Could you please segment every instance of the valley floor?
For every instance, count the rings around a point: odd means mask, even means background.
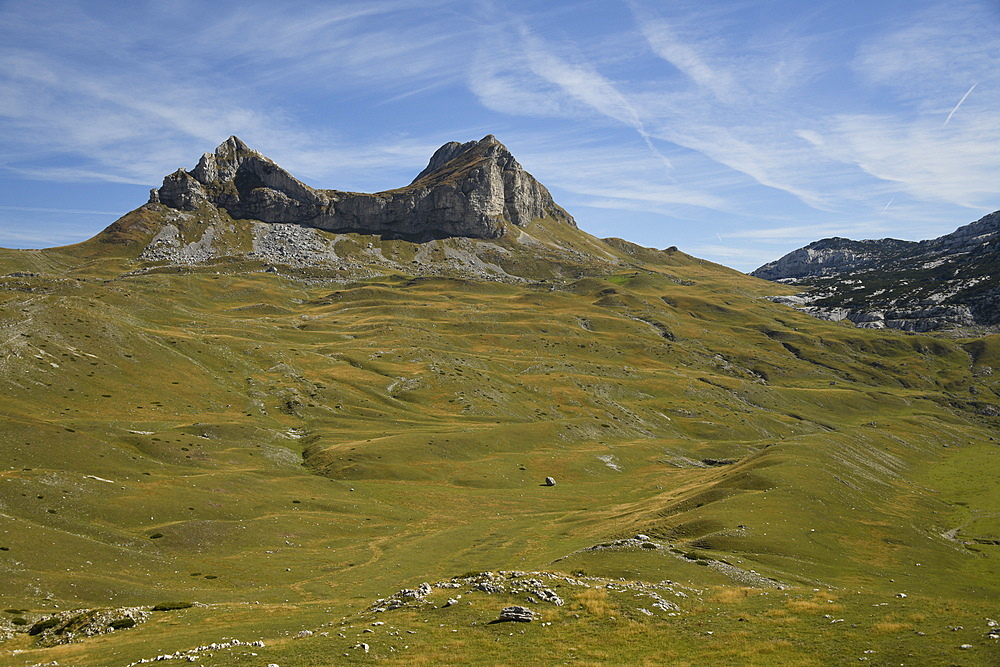
[[[859,329],[813,319],[764,299],[768,285],[690,258],[571,280],[510,284],[441,277],[381,276],[353,283],[214,267],[123,273],[67,268],[42,255],[0,279],[0,452],[0,665],[131,665],[165,656],[201,665],[452,664],[1000,664],[1000,505],[999,336],[958,339]],[[493,622],[511,604],[538,612],[531,623]],[[404,588],[397,609],[375,610]]]

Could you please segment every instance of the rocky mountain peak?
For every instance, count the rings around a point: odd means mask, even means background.
[[[204,153],[192,173],[190,174],[205,186],[213,182],[228,180],[233,178],[246,157],[264,158],[260,154],[248,147],[244,142],[234,135],[230,137],[216,148],[215,153]]]
[[[550,217],[575,227],[573,219],[555,204],[546,188],[525,171],[504,145],[491,134],[476,142],[448,142],[434,153],[425,169],[407,187],[372,194],[313,189],[233,135],[211,153],[205,153],[191,172],[180,169],[166,177],[162,186],[151,192],[150,203],[193,212],[203,205],[225,209],[231,217],[271,222],[289,222],[334,231],[366,233],[413,239],[449,237],[497,238],[507,233],[509,224],[522,227],[539,218]]]
[[[440,147],[432,156],[426,168],[417,175],[411,183],[415,184],[424,179],[433,176],[439,172],[452,172],[471,162],[482,159],[488,159],[495,160],[503,169],[516,170],[524,170],[509,151],[494,135],[490,134],[480,140],[463,143],[455,142],[449,142]]]

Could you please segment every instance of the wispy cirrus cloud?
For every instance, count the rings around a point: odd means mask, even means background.
[[[993,148],[1000,143],[1000,125],[996,121],[996,109],[1000,102],[1000,40],[996,35],[997,11],[988,9],[981,2],[959,2],[926,7],[861,46],[851,66],[861,79],[898,102],[894,108],[880,108],[878,113],[841,113],[819,119],[813,140],[825,154],[846,163],[857,165],[868,175],[891,184],[920,201],[942,201],[977,210],[995,201],[996,183],[1000,181],[1000,168]]]
[[[1000,54],[995,47],[1000,12],[995,3],[975,0],[956,0],[948,3],[924,3],[915,7],[913,12],[903,15],[879,32],[876,39],[870,39],[861,44],[849,65],[866,84],[878,87],[917,110],[935,111],[944,115],[953,107],[955,97],[975,82],[986,80],[996,83]]]
[[[936,119],[926,117],[901,124],[897,115],[845,115],[826,119],[826,130],[812,139],[822,141],[816,147],[824,153],[844,163],[856,165],[867,174],[919,200],[937,200],[973,209],[981,208],[995,198],[1000,172],[994,147],[1000,143],[1000,131],[993,115],[985,113],[972,113],[944,129]]]
[[[559,53],[557,45],[549,44],[521,26],[515,33],[514,45],[498,53],[494,50],[482,50],[476,68],[470,75],[470,88],[485,106],[510,113],[557,117],[596,115],[630,128],[640,137],[649,152],[667,169],[673,169],[671,161],[655,144],[638,111],[625,93],[588,61],[578,55],[574,58]],[[507,39],[498,36],[492,43],[503,41],[509,44]]]
[[[710,93],[723,102],[732,103],[748,92],[729,69],[710,64],[704,48],[697,48],[683,39],[669,22],[660,18],[656,18],[644,11],[640,5],[633,3],[631,6],[643,35],[651,49],[661,58],[686,75],[695,86]]]
[[[0,149],[12,172],[38,179],[155,184],[164,174],[164,165],[183,165],[234,132],[271,154],[301,162],[318,177],[347,159],[384,164],[408,154],[406,149],[381,151],[329,125],[304,125],[286,91],[322,97],[348,84],[357,96],[359,89],[403,95],[422,85],[444,85],[459,45],[443,48],[450,35],[439,28],[442,16],[420,20],[422,9],[446,7],[454,2],[421,3],[403,2],[343,4],[319,10],[307,3],[281,8],[246,2],[223,14],[190,13],[190,2],[147,6],[137,12],[98,16],[89,6],[72,2],[17,4],[0,9],[0,131],[7,137]],[[51,165],[53,155],[77,165]],[[451,38],[469,26],[459,23]],[[322,169],[320,156],[330,159]],[[162,22],[148,20],[151,13]]]
[[[943,234],[987,207],[1000,207],[997,108],[1000,104],[1000,15],[993,0],[862,4],[848,12],[832,0],[751,2],[553,0],[549,3],[440,0],[337,1],[291,0],[282,3],[242,0],[113,3],[108,0],[41,0],[0,5],[0,177],[73,183],[154,185],[177,166],[188,167],[231,133],[238,135],[314,186],[373,191],[407,183],[440,143],[495,134],[568,205],[612,233],[658,244],[685,246],[744,263],[763,252],[783,254],[815,233],[901,236]],[[2,202],[45,208],[46,198]]]
[[[557,188],[571,196],[573,205],[641,211],[676,212],[678,206],[722,210],[730,209],[730,203],[716,192],[739,188],[740,182],[727,173],[720,173],[698,155],[689,153],[670,156],[676,168],[698,183],[679,183],[665,177],[659,158],[634,141],[610,145],[594,145],[594,137],[569,135],[557,132],[544,139],[514,134],[512,138],[522,163],[551,187]]]
[[[681,109],[674,95],[664,94],[662,104],[645,104],[664,120],[653,129],[660,137],[701,152],[767,186],[789,193],[816,210],[832,212],[850,202],[874,204],[887,185],[918,199],[938,200],[975,208],[994,195],[998,166],[988,147],[1000,140],[1000,128],[995,121],[1000,49],[983,48],[985,44],[999,44],[980,2],[961,2],[947,8],[936,6],[890,22],[861,37],[845,74],[859,76],[862,85],[878,87],[881,94],[873,104],[861,95],[853,113],[801,104],[817,91],[817,81],[802,60],[808,49],[799,52],[794,70],[803,74],[780,89],[765,90],[757,83],[779,58],[774,54],[731,43],[718,34],[688,45],[667,22],[636,10],[652,50],[683,72],[695,88],[687,91]],[[956,79],[969,81],[956,105],[954,88],[946,83]],[[977,81],[993,80],[991,90],[970,94]],[[806,34],[799,41],[801,45],[822,42],[823,36]],[[726,53],[742,53],[742,58],[725,58]],[[816,63],[820,69],[832,67],[829,62]]]
[[[655,136],[701,153],[727,167],[748,176],[761,185],[791,195],[811,207],[828,212],[835,207],[836,196],[817,185],[828,178],[829,159],[818,157],[812,147],[796,138],[794,128],[803,120],[794,112],[796,90],[808,77],[795,78],[804,68],[801,47],[791,49],[773,44],[747,42],[746,36],[724,30],[730,21],[712,9],[713,17],[703,17],[699,11],[690,12],[677,23],[636,2],[631,5],[644,38],[652,52],[684,76],[667,78],[661,90],[645,93],[642,103],[652,119],[649,123]],[[792,44],[806,39],[787,39]]]
[[[885,77],[859,75],[859,63],[876,61],[874,48],[898,30],[912,30],[920,15],[832,31],[822,9],[793,16],[764,35],[734,29],[744,17],[746,5],[667,7],[637,1],[630,3],[638,36],[665,67],[646,67],[642,79],[615,80],[613,66],[579,44],[541,39],[523,26],[501,26],[495,40],[483,43],[469,85],[484,105],[507,114],[565,119],[575,123],[590,116],[631,129],[674,167],[663,177],[587,173],[584,166],[578,177],[555,169],[555,181],[578,196],[579,206],[660,213],[688,219],[687,208],[702,207],[748,223],[755,217],[774,217],[750,183],[771,191],[782,209],[793,209],[786,199],[798,200],[803,214],[842,221],[808,226],[773,226],[761,235],[727,233],[736,222],[718,224],[720,238],[750,242],[809,240],[808,230],[863,235],[905,233],[899,230],[914,202],[933,201],[964,205],[980,200],[995,161],[982,146],[965,143],[954,124],[971,121],[972,96],[949,105],[956,136],[929,136],[915,120],[899,113],[904,95],[881,100],[875,95],[830,97],[829,89],[853,78],[862,86],[874,86]],[[690,169],[695,162],[687,159],[679,169],[673,144],[730,173],[723,184],[698,180],[705,168]],[[843,44],[847,33],[848,52],[830,60],[830,45]],[[911,44],[913,39],[889,39],[888,44]],[[893,109],[880,122],[883,104]],[[981,167],[986,177],[969,176]],[[949,148],[956,157],[944,159]]]

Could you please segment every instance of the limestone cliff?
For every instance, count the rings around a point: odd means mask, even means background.
[[[371,194],[314,189],[304,184],[269,159],[232,136],[212,153],[206,153],[191,172],[180,169],[166,177],[161,187],[152,191],[150,201],[188,212],[209,204],[226,210],[231,217],[277,223],[294,223],[336,232],[355,232],[414,240],[448,237],[499,238],[508,232],[511,225],[522,227],[536,219],[548,216],[575,227],[573,219],[555,204],[546,188],[530,175],[495,137],[489,135],[479,141],[445,144],[433,155],[427,167],[407,187]]]

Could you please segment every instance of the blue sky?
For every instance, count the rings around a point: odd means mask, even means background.
[[[427,0],[343,1],[88,2],[32,0],[0,2],[0,247],[44,247],[82,241],[146,200],[148,190],[178,167],[192,168],[200,156],[234,133],[314,187],[374,192],[407,184],[441,143],[495,134],[588,232],[660,247],[672,246],[745,271],[823,236],[921,239],[939,236],[1000,207],[1000,4],[996,0],[742,1],[615,1]]]

